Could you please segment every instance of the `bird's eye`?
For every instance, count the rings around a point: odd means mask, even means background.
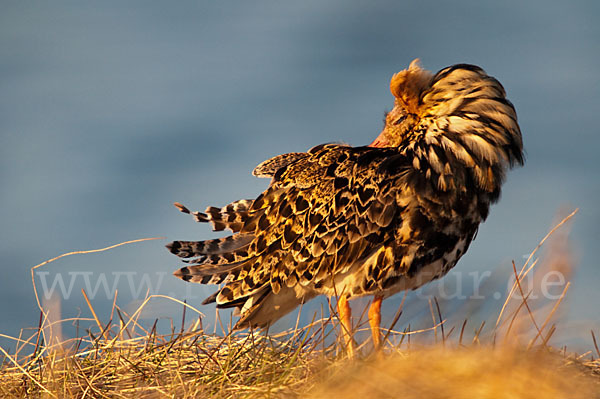
[[[406,116],[403,116],[401,117],[393,123],[395,124],[393,125],[398,125],[402,123],[406,118]]]

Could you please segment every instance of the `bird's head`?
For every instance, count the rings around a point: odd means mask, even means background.
[[[392,110],[386,113],[384,121],[384,128],[381,135],[370,145],[376,147],[397,147],[410,137],[410,133],[418,123],[423,109],[423,105],[420,99],[422,94],[431,88],[433,74],[423,69],[419,66],[419,60],[415,59],[411,63],[408,69],[399,72],[392,77],[390,84],[390,89],[395,98],[394,106]]]
[[[421,144],[438,145],[468,165],[476,164],[501,165],[523,163],[522,140],[515,110],[512,104],[508,101],[503,87],[496,79],[487,75],[484,70],[474,65],[460,64],[445,68],[434,74],[421,68],[418,59],[411,62],[409,68],[394,75],[391,80],[390,89],[395,99],[393,109],[386,114],[383,131],[370,146],[375,147],[391,147],[410,148]]]

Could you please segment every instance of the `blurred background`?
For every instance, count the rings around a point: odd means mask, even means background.
[[[140,237],[168,237],[95,254],[71,256],[37,269],[36,282],[41,296],[59,300],[61,317],[90,316],[80,290],[85,289],[101,319],[108,320],[116,288],[120,307],[131,313],[148,293],[170,295],[198,307],[206,314],[205,327],[214,325],[214,308],[199,305],[215,288],[184,283],[170,274],[181,265],[163,246],[173,239],[207,239],[219,236],[171,206],[177,200],[195,211],[258,195],[269,183],[250,176],[254,166],[275,154],[305,150],[319,143],[341,141],[357,146],[371,142],[381,129],[384,111],[393,106],[388,87],[390,77],[418,57],[425,68],[435,71],[455,63],[476,63],[502,82],[517,110],[527,153],[527,166],[510,172],[502,196],[467,253],[444,281],[465,281],[461,289],[468,297],[476,283],[496,278],[502,288],[485,296],[485,302],[501,305],[514,260],[519,268],[540,240],[560,218],[575,208],[581,208],[558,244],[569,268],[570,287],[560,331],[554,336],[555,343],[590,348],[589,329],[600,327],[600,245],[600,190],[598,156],[600,145],[597,118],[600,102],[600,3],[593,1],[380,1],[303,1],[299,2],[119,1],[88,2],[66,1],[40,2],[4,1],[0,18],[0,217],[0,333],[16,336],[21,328],[37,326],[39,317],[30,277],[30,267],[66,252],[99,248]],[[180,319],[182,306],[167,300],[154,300],[143,312],[144,321]],[[429,313],[428,301],[411,292],[412,314]],[[384,313],[391,319],[402,295],[384,303]],[[326,302],[316,300],[302,310],[307,319]],[[295,312],[279,323],[280,330],[295,325]],[[15,346],[12,341],[0,340],[2,345]]]

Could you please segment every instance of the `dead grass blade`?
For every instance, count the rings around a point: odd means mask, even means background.
[[[536,247],[531,253],[527,259],[518,275],[519,278],[517,280],[523,279],[527,274],[533,267],[533,264],[526,272],[525,270],[527,266],[537,252],[548,238],[559,228],[563,225],[575,215],[579,210],[577,207],[574,211],[564,218],[556,225],[552,228],[550,232],[540,241]],[[496,321],[495,327],[497,328],[499,324],[506,307],[512,295],[517,287],[515,282],[511,288],[503,305]]]
[[[153,240],[161,239],[165,239],[167,237],[154,237],[150,238],[137,239],[123,242],[99,249],[76,251],[65,253],[51,259],[45,261],[31,268],[31,275],[32,283],[37,304],[39,308],[42,312],[44,311],[40,301],[37,289],[35,282],[34,270],[54,261],[67,256],[78,254],[86,254],[102,252],[128,244],[146,241]]]

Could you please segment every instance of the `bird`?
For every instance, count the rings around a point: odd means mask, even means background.
[[[266,328],[298,306],[319,295],[337,298],[337,309],[345,344],[350,356],[355,356],[349,300],[359,297],[373,296],[368,315],[374,347],[381,348],[381,305],[383,300],[399,292],[416,289],[445,275],[467,251],[482,222],[486,220],[491,205],[499,200],[506,171],[524,164],[523,142],[516,112],[501,83],[476,65],[456,64],[433,73],[421,67],[417,58],[409,67],[391,76],[390,90],[394,98],[393,108],[385,114],[383,131],[368,145],[354,147],[341,143],[320,144],[304,152],[293,152],[275,156],[258,165],[253,172],[254,176],[271,179],[268,188],[254,199],[239,200],[222,207],[209,207],[203,212],[191,211],[181,203],[174,203],[179,210],[193,216],[197,222],[211,222],[214,231],[230,230],[234,233],[227,237],[201,241],[174,241],[166,246],[170,252],[184,259],[187,264],[173,273],[186,282],[222,285],[202,303],[216,303],[217,308],[234,308],[239,319],[233,329]]]

